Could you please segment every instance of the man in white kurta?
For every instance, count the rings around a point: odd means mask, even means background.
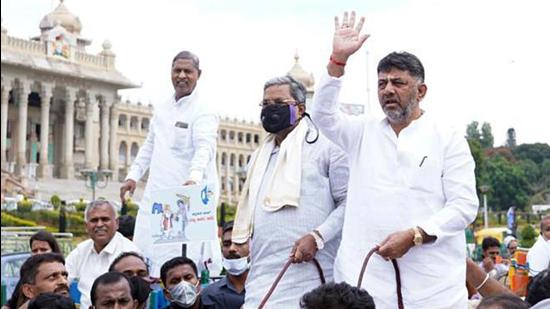
[[[290,257],[297,263],[310,260],[314,255],[318,260],[328,281],[333,279],[333,265],[339,243],[343,220],[348,174],[347,159],[344,152],[317,132],[308,119],[301,117],[305,110],[306,89],[289,76],[269,80],[265,85],[263,110],[269,109],[271,105],[277,104],[297,116],[280,129],[274,129],[251,158],[243,196],[239,205],[231,241],[238,243],[250,242],[250,268],[246,282],[246,291],[244,309],[257,308],[278,274]],[[264,308],[299,308],[300,296],[321,284],[318,272],[312,263],[291,264]],[[265,119],[273,115],[263,112],[264,128],[268,127]],[[282,190],[276,190],[278,185],[282,186]],[[285,117],[272,117],[279,120]]]
[[[350,173],[346,211],[341,243],[334,268],[335,280],[356,284],[363,259],[370,249],[379,246],[378,254],[371,257],[362,286],[374,297],[377,308],[397,308],[396,281],[392,264],[385,259],[397,259],[401,274],[401,282],[405,308],[467,308],[467,293],[465,285],[465,268],[466,248],[464,229],[476,216],[478,204],[475,188],[474,163],[464,136],[440,123],[429,113],[420,109],[418,103],[424,98],[427,88],[424,82],[424,70],[418,58],[406,52],[390,54],[378,64],[378,92],[381,105],[386,117],[378,120],[369,115],[351,117],[339,112],[338,99],[347,58],[360,48],[368,36],[360,34],[364,18],[355,26],[355,12],[349,18],[346,12],[341,25],[337,18],[331,58],[326,73],[322,76],[314,98],[312,117],[326,136],[341,147],[349,155]]]
[[[537,239],[535,243],[529,250],[527,256],[527,261],[529,264],[529,276],[534,277],[540,272],[550,267],[550,215],[547,215],[542,218],[540,225],[540,234]]]
[[[174,58],[172,68],[172,80],[175,93],[155,107],[155,112],[150,124],[148,135],[132,165],[121,190],[121,200],[127,191],[134,192],[137,181],[149,170],[149,175],[143,198],[143,205],[147,205],[152,191],[186,184],[205,183],[211,188],[217,201],[218,195],[218,180],[215,162],[217,132],[219,121],[217,116],[206,102],[202,100],[195,84],[200,77],[199,60],[194,54],[185,51],[180,53]],[[151,275],[158,277],[161,265],[166,261],[182,254],[182,244],[154,244],[151,236],[152,230],[158,228],[150,224],[150,213],[144,209],[140,209],[137,216],[134,241],[142,250],[145,256],[152,262]],[[218,274],[221,270],[221,249],[218,240],[206,242],[188,242],[186,255],[195,261],[201,270],[206,260],[213,260],[209,266],[212,274]]]

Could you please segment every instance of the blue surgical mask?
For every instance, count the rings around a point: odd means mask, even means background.
[[[182,281],[168,290],[172,298],[172,302],[173,302],[185,308],[191,307],[195,302],[198,296],[197,288],[198,284],[194,285],[184,280]]]
[[[238,276],[242,274],[249,269],[249,266],[248,257],[241,257],[243,258],[233,259],[229,259],[223,258],[222,263],[223,261],[223,266],[229,274],[233,275],[234,276]]]

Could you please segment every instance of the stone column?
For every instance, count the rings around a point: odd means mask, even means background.
[[[64,152],[64,160],[63,165],[61,169],[61,177],[63,178],[70,179],[74,178],[74,165],[73,161],[74,145],[74,111],[76,96],[76,89],[66,88],[65,107],[65,133],[64,137],[65,141],[64,143],[65,147]]]
[[[109,149],[110,153],[109,162],[109,166],[113,173],[113,180],[118,180],[118,157],[119,153],[117,136],[118,124],[119,111],[118,110],[118,103],[115,102],[111,107],[110,130],[110,136],[109,143],[110,141]]]
[[[52,91],[52,85],[43,84],[41,94],[41,121],[40,144],[40,150],[39,167],[37,173],[38,177],[43,178],[51,178],[53,170],[51,166],[48,161],[49,127],[50,102],[53,96]]]
[[[28,97],[30,89],[29,81],[20,81],[18,92],[18,101],[19,105],[18,112],[18,129],[17,142],[16,163],[16,167],[15,171],[17,175],[22,176],[26,175],[27,160],[26,156],[26,152],[27,124],[28,102]]]
[[[110,136],[109,131],[109,114],[112,103],[105,100],[104,97],[101,107],[101,152],[100,165],[100,169],[109,169],[109,140]]]
[[[87,103],[86,108],[85,134],[85,168],[90,169],[96,169],[93,165],[93,153],[94,149],[93,134],[93,123],[94,109],[97,104],[97,100],[95,95],[91,95]]]
[[[9,93],[10,89],[9,88],[10,83],[6,82],[2,82],[1,103],[1,111],[0,109],[1,125],[0,129],[1,137],[1,168],[7,168],[6,163],[7,138],[8,111],[8,107]]]

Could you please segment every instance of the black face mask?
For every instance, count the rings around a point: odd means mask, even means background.
[[[261,115],[261,121],[263,126],[266,131],[272,133],[276,133],[289,127],[293,125],[297,122],[297,108],[294,106],[283,104],[271,104],[262,108]]]

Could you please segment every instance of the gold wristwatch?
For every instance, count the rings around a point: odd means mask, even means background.
[[[414,246],[419,246],[423,244],[423,238],[419,228],[418,227],[415,227],[413,228],[414,234],[413,240]]]

